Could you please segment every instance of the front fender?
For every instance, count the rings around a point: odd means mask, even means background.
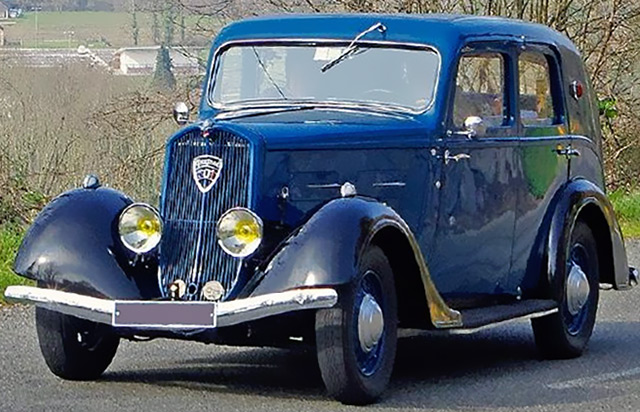
[[[389,208],[377,202],[361,198],[344,198],[331,201],[319,210],[300,228],[288,239],[269,263],[262,274],[263,279],[252,294],[257,295],[307,286],[333,286],[347,284],[357,273],[358,261],[371,231],[376,222],[385,219],[398,220],[397,215]]]
[[[576,179],[568,184],[560,195],[552,216],[547,243],[547,269],[549,285],[555,285],[563,280],[564,267],[567,257],[567,246],[574,224],[578,218],[584,218],[587,224],[591,226],[599,246],[604,248],[603,252],[607,257],[606,262],[601,262],[601,283],[612,283],[616,289],[624,289],[629,287],[629,270],[623,237],[614,212],[613,207],[604,192],[597,186],[588,180]],[[551,290],[563,290],[552,286]]]
[[[117,230],[118,218],[121,211],[132,202],[127,196],[113,189],[100,188],[96,189],[75,189],[58,196],[41,211],[28,231],[18,251],[13,270],[19,275],[38,281],[50,288],[101,298],[118,299],[146,299],[160,296],[157,284],[157,258],[148,255],[143,262],[138,259],[121,244]]]
[[[360,257],[379,231],[390,227],[400,232],[406,238],[423,284],[429,309],[428,315],[435,327],[452,327],[461,325],[461,318],[459,313],[449,308],[437,291],[432,281],[422,254],[414,237],[404,220],[391,208],[374,200],[360,197],[349,197],[332,200],[321,208],[279,248],[274,256],[258,274],[257,279],[258,284],[250,295],[255,296],[306,287],[339,287],[348,283],[357,275]],[[395,276],[410,275],[406,273],[396,273]]]

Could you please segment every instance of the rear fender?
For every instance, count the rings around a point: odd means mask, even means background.
[[[47,205],[37,217],[27,233],[18,251],[13,269],[18,275],[37,281],[46,287],[100,298],[121,299],[146,299],[160,296],[157,280],[157,257],[152,254],[145,256],[144,261],[125,248],[120,241],[117,228],[119,213],[133,201],[114,189],[99,188],[95,189],[76,189],[60,195]]]
[[[552,286],[550,290],[563,290],[553,286],[563,281],[564,266],[567,258],[567,245],[576,221],[582,219],[589,225],[598,244],[600,263],[600,283],[612,283],[615,289],[629,289],[629,270],[623,237],[612,206],[609,200],[601,189],[589,181],[582,179],[577,179],[566,185],[559,197],[552,215],[547,242],[547,264],[548,284]],[[561,297],[552,296],[557,299]]]
[[[449,327],[461,325],[460,314],[448,307],[441,297],[432,281],[426,264],[415,238],[402,218],[389,207],[376,201],[359,197],[349,197],[331,201],[318,210],[310,219],[282,244],[271,260],[259,272],[257,278],[259,282],[251,294],[255,296],[297,288],[310,287],[338,287],[348,284],[357,274],[359,260],[366,249],[383,229],[392,228],[402,233],[407,239],[411,249],[411,256],[415,261],[423,285],[429,312],[424,314],[437,327]],[[406,273],[395,273],[394,276],[409,275]]]

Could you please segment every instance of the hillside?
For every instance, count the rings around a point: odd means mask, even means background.
[[[16,47],[63,48],[75,48],[81,44],[93,48],[116,48],[134,45],[132,14],[123,12],[66,11],[60,12],[26,12],[23,17],[15,20],[16,24],[5,28],[7,45]],[[174,22],[174,42],[184,45],[196,45],[201,46],[208,43],[213,34],[221,24],[213,18],[190,16],[184,18],[185,26],[184,31],[181,26],[182,20]],[[137,13],[137,24],[139,29],[138,44],[142,46],[158,44],[157,39],[164,34],[161,20],[161,16],[156,15],[155,22],[153,12]]]

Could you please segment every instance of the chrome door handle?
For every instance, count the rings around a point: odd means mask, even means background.
[[[555,149],[555,152],[559,155],[564,156],[567,158],[580,156],[580,152],[576,149],[575,149],[570,146],[565,147],[559,147]]]
[[[453,161],[458,162],[463,159],[470,159],[471,155],[464,153],[459,153],[455,155],[451,155],[449,151],[450,150],[445,150],[444,155],[444,162],[446,166],[451,161]]]

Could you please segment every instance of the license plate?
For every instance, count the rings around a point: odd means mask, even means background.
[[[176,302],[116,301],[112,324],[117,327],[160,328],[174,329],[187,328],[216,328],[216,307],[215,303],[207,302]]]

